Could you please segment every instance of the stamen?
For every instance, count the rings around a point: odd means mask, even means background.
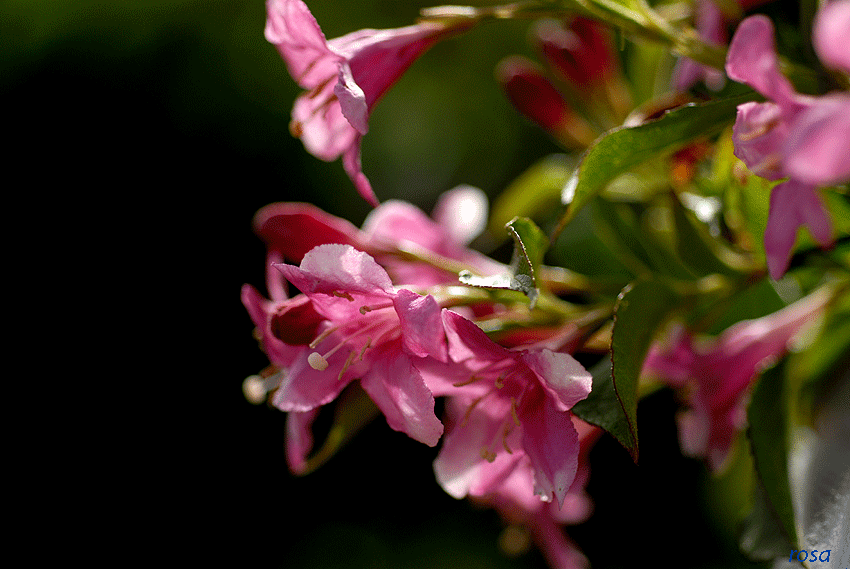
[[[380,309],[390,308],[394,306],[392,302],[383,304],[373,305],[372,306],[364,305],[359,308],[360,313],[364,315],[369,312],[376,310],[382,310]]]
[[[451,384],[455,387],[462,387],[470,384],[480,380],[482,377],[473,374],[468,380],[455,383]]]
[[[495,383],[495,387],[498,389],[502,389],[504,387],[504,383],[503,383],[507,376],[501,375],[496,379]]]
[[[509,454],[513,454],[511,449],[507,443],[507,437],[513,432],[513,428],[507,423],[503,432],[502,441],[503,446]]]
[[[516,426],[522,426],[518,418],[516,407],[516,398],[511,396],[511,404],[510,409],[513,421]]]
[[[349,355],[343,367],[338,376],[337,381],[341,381],[344,374],[347,370],[355,358],[355,354],[352,350]]]
[[[481,457],[489,463],[493,463],[497,455],[486,447],[482,447],[480,453]]]
[[[780,121],[778,117],[757,125],[755,126],[757,127],[747,132],[739,132],[737,137],[740,142],[749,142],[766,134],[779,125]]]
[[[321,355],[317,352],[312,352],[308,357],[308,362],[310,366],[314,369],[318,371],[323,371],[327,368],[329,364],[327,360]]]
[[[317,345],[325,339],[334,332],[339,329],[339,326],[334,326],[330,328],[319,334],[309,345],[310,349],[315,349]]]
[[[359,355],[359,359],[361,362],[366,351],[370,346],[372,341],[372,337],[368,337],[366,344],[363,347]]]
[[[479,404],[481,400],[489,394],[489,392],[480,396],[474,400],[467,409],[460,423],[460,427],[464,427],[467,423],[473,409]]]
[[[333,291],[333,296],[341,298],[344,298],[349,301],[353,303],[354,299],[348,292]]]

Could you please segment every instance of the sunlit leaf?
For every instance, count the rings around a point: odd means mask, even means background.
[[[577,169],[568,181],[562,193],[562,202],[569,206],[561,223],[566,223],[615,177],[651,158],[673,150],[698,137],[714,134],[735,120],[736,106],[752,99],[752,95],[744,95],[698,104],[688,104],[666,112],[661,118],[631,127],[621,127],[613,130],[596,141],[585,153]]]
[[[529,305],[533,309],[540,293],[538,280],[538,276],[545,252],[549,243],[547,236],[529,219],[517,217],[512,220],[506,225],[506,229],[514,241],[514,249],[512,261],[508,272],[503,274],[485,277],[476,276],[467,271],[461,272],[459,278],[462,283],[473,286],[496,289],[504,289],[522,292],[529,298]]]

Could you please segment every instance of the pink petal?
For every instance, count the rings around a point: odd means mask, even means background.
[[[265,36],[268,41],[275,45],[286,63],[293,78],[305,89],[312,89],[325,82],[328,78],[336,75],[341,57],[330,50],[321,29],[305,4],[300,0],[266,0],[267,20],[265,30]]]
[[[789,81],[780,72],[775,47],[773,24],[769,18],[763,15],[754,15],[743,20],[738,27],[730,43],[726,64],[726,72],[731,79],[747,84],[766,97],[773,100],[784,109],[786,105],[791,104],[794,98],[794,91]]]
[[[477,325],[456,313],[444,308],[442,315],[449,347],[449,355],[454,362],[461,362],[473,359],[477,359],[489,362],[494,362],[518,357],[518,354],[505,349],[493,342]]]
[[[353,138],[349,146],[342,154],[342,161],[343,167],[359,194],[373,206],[377,206],[379,202],[368,179],[362,172],[361,157],[361,143],[362,135],[357,133]]]
[[[418,208],[410,203],[398,200],[388,200],[368,214],[363,224],[363,232],[370,237],[373,243],[378,247],[393,248],[403,246],[405,242],[412,242],[430,252],[440,252],[447,235],[443,229]]]
[[[308,295],[316,293],[331,295],[335,293],[356,293],[386,297],[393,292],[392,282],[386,272],[371,256],[348,245],[336,244],[324,244],[314,248],[305,255],[299,267],[283,264],[275,265],[291,283]]]
[[[815,239],[822,245],[828,245],[832,240],[832,227],[829,215],[816,193],[814,188],[792,179],[774,187],[771,194],[769,212],[765,235],[765,247],[768,267],[772,278],[777,279],[783,275],[787,269],[798,230],[802,225],[806,225]]]
[[[317,93],[313,91],[300,95],[294,103],[290,128],[293,135],[301,139],[308,152],[324,161],[332,161],[355,148],[359,151],[360,141],[359,134],[344,116],[338,102],[333,98],[334,81],[323,85]]]
[[[560,411],[549,398],[545,397],[542,402],[523,402],[518,412],[523,429],[523,448],[530,459],[535,472],[535,493],[539,493],[546,499],[554,499],[560,509],[563,505],[566,495],[576,474],[578,463],[579,447],[578,436],[569,412]]]
[[[788,121],[784,120],[779,106],[770,102],[763,103],[749,102],[738,106],[736,119],[733,129],[734,154],[747,165],[751,172],[769,180],[778,180],[785,176],[782,166],[783,146],[788,136]]]
[[[369,368],[362,377],[361,385],[385,416],[390,427],[432,447],[436,445],[443,432],[443,425],[435,415],[434,410],[435,400],[408,356],[402,352],[400,344],[397,343],[383,348],[380,354],[373,357]]]
[[[422,296],[405,289],[400,289],[393,300],[401,324],[402,336],[405,348],[411,353],[419,357],[431,356],[443,362],[447,361],[447,349],[441,314],[441,309],[432,295]]]
[[[318,414],[318,408],[311,411],[303,412],[291,412],[287,414],[285,447],[287,463],[291,471],[295,474],[302,474],[306,467],[306,459],[313,446],[312,424]]]
[[[451,242],[461,245],[466,245],[483,232],[486,227],[488,218],[488,200],[486,194],[478,188],[467,185],[461,185],[441,194],[433,211],[433,217],[438,226],[442,228]]]
[[[818,11],[813,28],[813,43],[820,59],[826,66],[850,74],[850,0],[841,0],[828,3]]]
[[[799,114],[794,121],[784,149],[785,160],[784,167],[790,177],[813,186],[830,186],[850,179],[850,95],[828,95],[819,98],[807,109]],[[846,51],[850,54],[850,44],[844,44]]]
[[[582,365],[569,354],[559,353],[544,349],[524,352],[522,356],[523,361],[535,372],[544,388],[551,397],[558,411],[568,411],[576,403],[586,398],[591,390],[592,376]]]
[[[313,205],[305,203],[275,203],[263,207],[254,217],[255,230],[270,250],[278,251],[289,261],[300,263],[306,253],[318,245],[327,244],[347,244],[361,250],[365,248],[364,237],[358,229],[347,220],[333,216]]]
[[[458,417],[458,421],[452,425],[445,437],[439,454],[434,463],[434,470],[438,483],[450,495],[456,498],[468,496],[484,496],[497,490],[516,467],[522,456],[521,452],[510,453],[502,452],[502,431],[504,423],[510,412],[510,403],[503,398],[489,397],[475,404],[473,397],[459,396],[446,400],[449,414]],[[488,462],[482,455],[482,449],[495,453],[494,461]]]

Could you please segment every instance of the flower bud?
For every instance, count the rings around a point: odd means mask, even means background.
[[[542,20],[538,22],[533,31],[536,46],[549,65],[566,81],[578,89],[588,89],[591,85],[605,82],[618,69],[611,43],[602,26],[586,18],[576,17],[567,25],[555,20]]]
[[[564,145],[572,147],[589,145],[594,139],[596,134],[591,127],[575,114],[561,94],[543,74],[536,64],[522,56],[512,56],[503,60],[498,66],[496,72],[497,79],[513,104],[520,112],[543,128]]]

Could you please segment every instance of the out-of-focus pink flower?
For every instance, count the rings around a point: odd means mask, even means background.
[[[737,434],[745,427],[746,413],[746,398],[752,383],[763,369],[785,354],[790,341],[819,317],[830,297],[826,291],[820,291],[765,317],[740,322],[728,328],[717,337],[709,340],[697,339],[680,328],[676,329],[665,347],[653,346],[644,363],[644,373],[662,378],[672,386],[687,394],[689,409],[679,416],[679,436],[682,449],[687,455],[705,458],[713,470],[721,469]]]
[[[331,161],[341,156],[344,168],[361,195],[373,205],[379,204],[369,181],[362,172],[360,156],[361,137],[368,131],[368,119],[373,107],[383,94],[395,83],[414,61],[439,40],[471,25],[470,20],[447,23],[426,22],[397,29],[380,30],[364,29],[328,41],[308,8],[301,0],[267,0],[266,39],[276,46],[297,83],[308,91],[297,99],[292,112],[291,132],[302,140],[307,150],[320,159]]]
[[[709,88],[715,91],[719,91],[725,83],[725,77],[722,71],[699,63],[687,57],[683,57],[678,60],[673,73],[673,84],[675,89],[679,91],[685,91],[700,81],[704,81]],[[726,30],[726,19],[714,0],[698,0],[695,4],[695,24],[701,38],[709,44],[717,46],[725,45],[727,39]]]
[[[434,464],[438,480],[449,494],[456,497],[486,495],[494,491],[526,457],[534,471],[534,492],[546,500],[554,500],[561,508],[576,474],[579,451],[578,435],[573,425],[570,408],[590,393],[591,376],[571,355],[545,350],[508,350],[494,343],[474,323],[451,311],[443,310],[443,317],[451,361],[444,366],[432,360],[420,368],[433,394],[448,396],[447,411],[455,421]]]
[[[832,93],[819,97],[800,95],[781,73],[775,49],[773,24],[766,16],[756,15],[744,20],[737,29],[729,48],[726,70],[730,78],[749,85],[771,101],[763,103],[747,103],[740,106],[733,132],[736,154],[754,174],[770,180],[790,178],[773,189],[765,238],[765,247],[770,275],[778,279],[787,269],[799,226],[806,225],[819,245],[828,246],[832,241],[832,226],[828,213],[816,192],[816,187],[833,185],[850,177],[850,93]],[[828,13],[818,12],[813,36],[818,52],[826,54],[826,64],[845,65],[847,57],[834,54],[846,49],[846,44],[840,44],[845,28],[836,29],[831,26],[831,21],[850,21],[850,0],[842,0],[827,6]]]
[[[299,262],[308,251],[319,245],[330,243],[346,244],[370,254],[387,270],[396,284],[420,287],[457,282],[457,271],[440,268],[441,264],[453,264],[484,276],[503,272],[506,267],[465,246],[484,229],[487,218],[487,198],[480,189],[469,186],[459,186],[442,194],[434,210],[434,220],[411,204],[396,200],[388,200],[371,211],[360,230],[345,220],[331,215],[310,204],[298,203],[277,203],[266,206],[257,213],[254,220],[255,231],[265,242],[269,250],[290,261]],[[416,260],[416,257],[435,261]]]
[[[552,69],[564,80],[576,88],[584,90],[594,90],[600,84],[610,79],[618,72],[619,66],[616,54],[606,30],[602,25],[583,17],[575,17],[567,23],[548,19],[539,20],[534,26],[533,33],[538,49]]]
[[[566,496],[563,506],[559,508],[553,502],[544,502],[534,495],[534,471],[527,457],[523,457],[506,478],[491,492],[484,496],[472,496],[474,501],[493,507],[508,524],[525,526],[529,531],[530,535],[553,569],[586,569],[589,565],[586,558],[572,541],[565,535],[562,526],[580,524],[589,518],[594,508],[591,500],[584,490],[589,476],[588,453],[603,431],[572,416],[572,420],[579,437],[580,450],[577,474]]]
[[[439,307],[433,297],[419,295],[404,289],[394,289],[388,275],[368,254],[358,251],[349,245],[327,244],[318,246],[305,255],[299,267],[283,264],[274,265],[304,296],[322,320],[315,328],[315,337],[303,329],[300,314],[285,312],[277,314],[276,338],[286,344],[302,346],[274,396],[274,404],[283,411],[305,413],[331,402],[351,380],[359,378],[362,386],[383,413],[391,427],[431,446],[436,445],[444,428],[434,414],[434,397],[426,386],[416,366],[418,360],[432,357],[445,362],[447,352]],[[305,428],[295,429],[295,434],[307,432]]]

